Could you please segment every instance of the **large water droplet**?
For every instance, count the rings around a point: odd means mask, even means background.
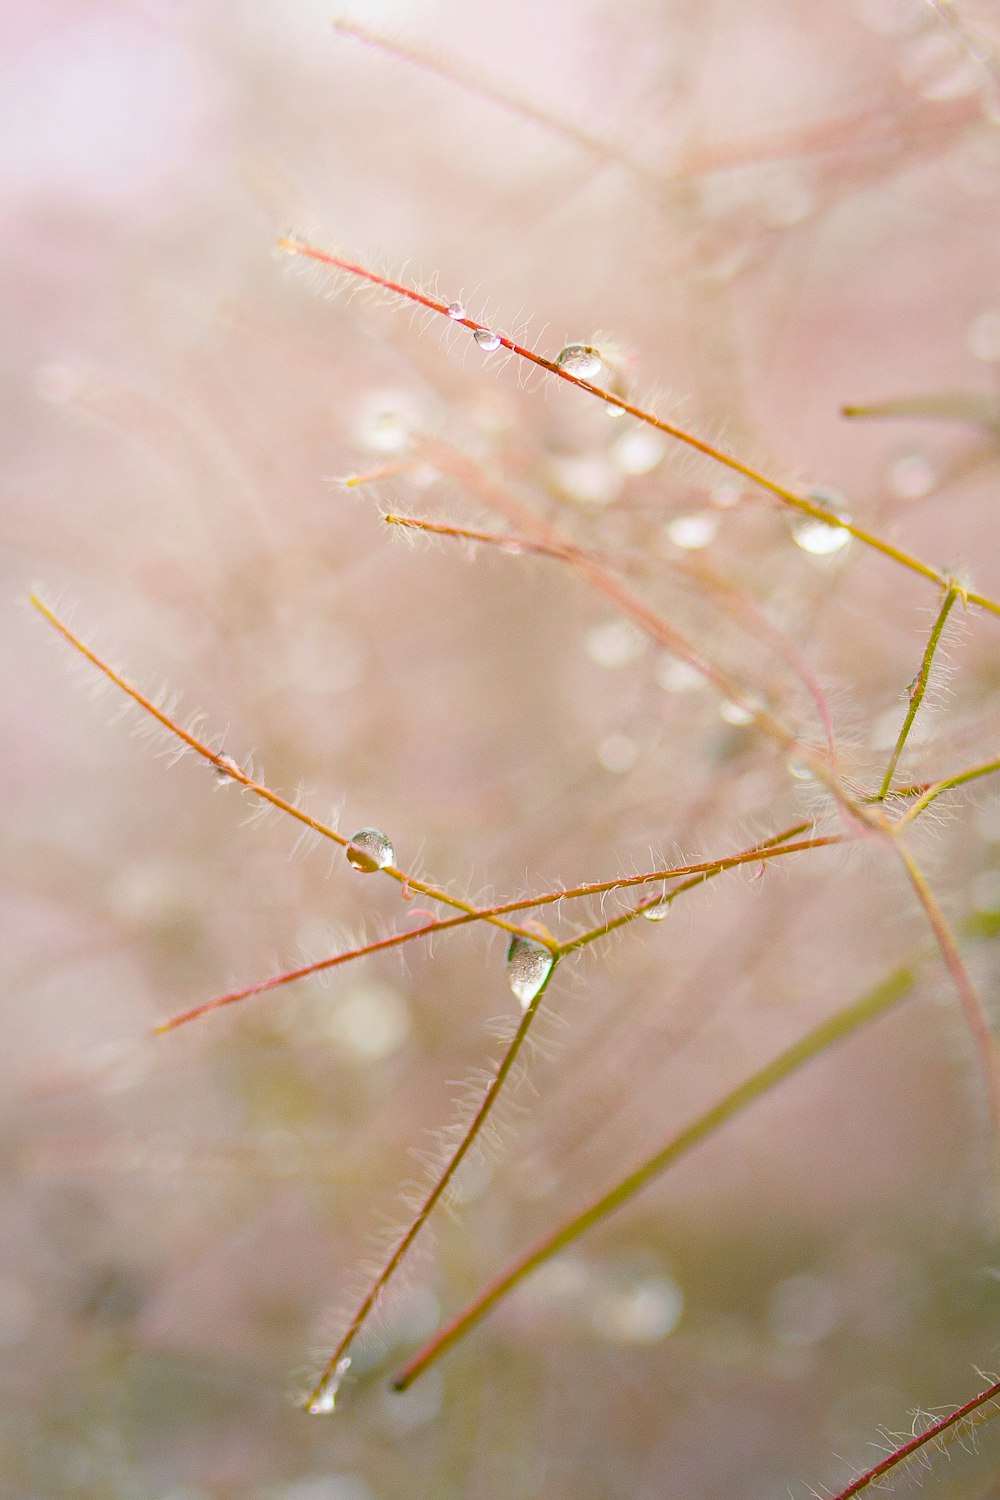
[[[589,380],[595,377],[601,370],[603,361],[599,351],[591,346],[578,343],[565,345],[556,357],[555,364],[564,372],[577,378]]]
[[[654,903],[644,908],[642,914],[645,919],[651,922],[659,922],[663,920],[667,917],[669,910],[668,903],[664,900],[659,900]]]
[[[714,513],[685,514],[674,518],[664,527],[664,536],[666,541],[676,547],[687,550],[697,550],[708,546],[715,538],[719,530],[720,518]]]
[[[459,301],[455,301],[448,304],[446,311],[448,317],[454,320],[464,320],[467,316],[467,311],[465,305]]]
[[[344,1375],[351,1364],[351,1358],[347,1355],[339,1361],[331,1374],[309,1402],[307,1408],[308,1413],[314,1415],[325,1415],[334,1411],[337,1394]]]
[[[501,336],[488,328],[478,328],[473,332],[473,337],[478,346],[485,352],[493,352],[501,346]]]
[[[377,829],[370,828],[360,830],[352,838],[345,851],[348,861],[359,873],[370,873],[394,864],[394,850],[391,842],[385,833]]]
[[[543,943],[516,934],[509,945],[506,962],[507,975],[509,986],[520,1003],[523,1010],[527,1010],[545,983],[553,967],[555,957]]]

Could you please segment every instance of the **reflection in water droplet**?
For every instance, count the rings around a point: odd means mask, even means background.
[[[501,336],[486,328],[478,328],[473,332],[473,337],[478,346],[485,352],[493,352],[501,346]]]
[[[554,960],[552,953],[544,944],[515,934],[508,948],[506,963],[507,977],[510,988],[524,1010],[528,1008],[542,988],[553,968]]]
[[[359,873],[371,873],[392,865],[394,861],[394,851],[393,846],[387,835],[377,829],[369,828],[358,831],[352,838],[345,851],[349,862]]]
[[[601,370],[603,362],[598,350],[588,345],[575,343],[564,346],[556,357],[555,364],[564,372],[577,378],[588,380],[593,379]]]
[[[455,301],[448,304],[446,311],[448,317],[454,320],[464,320],[467,316],[467,311],[463,303],[459,301]]]
[[[310,1415],[325,1415],[334,1411],[337,1394],[344,1375],[351,1365],[351,1358],[345,1355],[337,1364],[330,1376],[308,1404],[307,1410]]]

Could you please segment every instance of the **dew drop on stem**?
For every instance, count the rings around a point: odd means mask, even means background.
[[[467,316],[467,311],[465,305],[459,301],[453,301],[447,305],[446,312],[449,318],[457,321],[464,320]]]
[[[654,922],[658,922],[663,921],[667,917],[669,908],[666,902],[662,900],[658,900],[643,909],[642,915],[647,921]]]
[[[851,535],[841,524],[847,517],[843,510],[844,498],[838,491],[816,488],[808,492],[808,499],[818,506],[830,511],[830,522],[804,514],[796,515],[791,524],[792,536],[799,548],[809,554],[816,556],[830,555],[843,549],[851,541]]]
[[[490,329],[484,328],[478,328],[473,332],[473,337],[478,346],[485,352],[493,352],[501,346],[501,336]]]
[[[359,830],[351,839],[345,850],[347,859],[354,869],[360,873],[370,873],[394,865],[394,847],[387,835],[380,830],[372,828]]]
[[[527,1010],[547,980],[555,961],[552,952],[542,943],[530,938],[514,935],[508,949],[506,963],[508,983],[523,1010]]]
[[[325,1415],[334,1412],[337,1394],[344,1375],[351,1364],[351,1358],[346,1356],[339,1361],[329,1377],[321,1386],[309,1402],[307,1408],[308,1413],[312,1415]]]
[[[560,370],[579,379],[591,380],[602,370],[603,361],[599,351],[592,346],[579,343],[565,345],[557,356],[555,363]]]

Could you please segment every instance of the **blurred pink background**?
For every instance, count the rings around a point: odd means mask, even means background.
[[[25,604],[34,586],[148,693],[167,687],[210,740],[341,827],[389,830],[399,862],[467,899],[498,899],[734,851],[825,805],[774,750],[555,562],[390,535],[379,508],[501,529],[481,486],[498,484],[567,537],[626,567],[643,596],[818,742],[815,712],[793,674],[676,572],[702,563],[732,580],[801,651],[827,692],[847,776],[877,785],[938,605],[934,587],[854,544],[826,557],[797,548],[783,511],[721,470],[610,419],[599,403],[474,348],[465,332],[324,276],[275,249],[289,230],[439,294],[552,357],[569,340],[617,353],[637,398],[789,484],[838,491],[857,522],[997,596],[997,373],[1000,362],[1000,92],[995,11],[958,0],[944,16],[915,1],[457,5],[416,1],[353,6],[349,20],[432,58],[439,72],[353,37],[316,1],[160,6],[42,2],[0,17],[3,649],[4,1229],[0,1254],[0,1496],[165,1500],[375,1500],[414,1495],[599,1500],[832,1493],[871,1458],[880,1427],[908,1429],[913,1408],[966,1400],[1000,1345],[984,1089],[951,986],[936,967],[901,1011],[814,1064],[549,1266],[403,1398],[385,1390],[392,1368],[503,1265],[769,1058],[927,941],[899,864],[872,845],[727,877],[559,969],[539,1052],[503,1121],[504,1150],[464,1174],[461,1212],[435,1223],[329,1421],[306,1419],[293,1402],[356,1299],[382,1224],[403,1225],[397,1189],[454,1114],[455,1089],[499,1055],[491,1024],[513,1018],[499,935],[472,929],[279,992],[152,1042],[150,1026],[186,1006],[397,926],[407,913],[390,883],[358,877],[188,756],[179,763]],[[1000,621],[957,612],[905,768],[915,780],[949,774],[997,752]],[[955,925],[988,933],[1000,906],[1000,799],[984,781],[912,841]],[[927,1479],[940,1493],[993,1494],[996,1434]],[[842,405],[945,395],[963,420],[845,421]],[[996,1003],[996,944],[969,941],[965,955],[988,1006]],[[427,459],[429,437],[473,459],[478,492]],[[338,480],[395,465],[396,476],[347,489]],[[565,908],[559,934],[601,916]]]

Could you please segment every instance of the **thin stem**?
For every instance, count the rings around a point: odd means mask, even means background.
[[[571,374],[555,363],[502,334],[496,334],[500,345],[518,357],[695,450],[762,488],[801,513],[830,524],[830,514],[828,509],[794,492],[716,446],[605,389]],[[321,250],[295,238],[285,237],[278,242],[281,249],[332,267],[384,289],[440,315],[447,316],[447,305],[437,298],[383,276],[368,268]],[[952,581],[938,570],[851,522],[838,519],[838,524],[858,541],[908,569],[946,588]],[[968,592],[968,601],[1000,617],[1000,604],[980,594]],[[469,317],[449,320],[474,332],[485,330],[485,325]]]
[[[920,816],[933,801],[946,792],[984,776],[1000,772],[1000,758],[982,764],[935,783],[921,790],[917,799],[898,820],[896,827],[900,827]]]
[[[939,645],[948,616],[961,590],[953,583],[947,590],[942,605],[931,632],[917,676],[910,689],[908,710],[887,766],[876,801],[882,801],[888,795],[896,768],[918,711],[924,698],[934,657]]]
[[[349,1350],[484,1126],[525,1042],[555,968],[555,963],[525,1010],[517,1029],[472,1120],[463,1133],[461,1141],[426,1196],[411,1223],[371,1285],[304,1402],[308,1410],[325,1410],[324,1399],[328,1385],[336,1379]]]
[[[851,1500],[930,1443],[941,1444],[958,1436],[961,1424],[979,1425],[996,1416],[1000,1410],[994,1403],[1000,1395],[1000,1381],[996,1381],[950,1414],[931,1424],[925,1431],[906,1440],[838,1493],[832,1500]]]
[[[269,992],[290,983],[364,957],[481,920],[645,883],[662,882],[696,870],[694,875],[670,892],[660,904],[666,905],[683,892],[743,863],[765,857],[765,851],[792,853],[823,844],[838,842],[835,838],[805,842],[789,848],[774,849],[812,826],[803,822],[772,837],[746,851],[700,866],[682,866],[570,889],[564,889],[521,898],[451,918],[437,919],[273,976],[209,1000],[177,1014],[156,1026],[153,1034],[164,1034],[224,1007]],[[648,909],[642,905],[614,921],[557,947],[559,956],[583,946]],[[541,936],[532,928],[530,935],[541,941]]]
[[[402,1391],[487,1315],[512,1289],[539,1266],[629,1202],[668,1167],[826,1049],[890,1010],[914,988],[915,969],[904,965],[860,999],[821,1024],[763,1068],[754,1073],[673,1138],[666,1145],[579,1214],[540,1241],[494,1281],[423,1346],[395,1378],[393,1387]]]
[[[960,953],[957,942],[923,873],[901,839],[894,838],[895,847],[926,916],[958,995],[969,1031],[984,1072],[995,1149],[1000,1139],[1000,1059],[987,1013]]]
[[[224,776],[241,785],[252,794],[298,821],[312,831],[346,849],[351,840],[251,776],[229,756],[220,751],[214,751],[183,727],[142,693],[83,642],[40,598],[32,594],[29,601],[71,645],[148,714]],[[472,905],[391,865],[379,869],[378,873],[389,877],[404,886],[478,919],[481,911]],[[554,950],[556,944],[506,921],[502,916],[481,914],[483,919],[514,935],[541,940]]]

